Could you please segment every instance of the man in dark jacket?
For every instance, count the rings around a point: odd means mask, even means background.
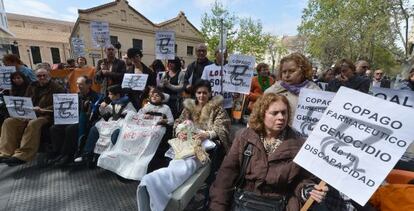
[[[191,93],[191,88],[201,77],[205,66],[212,64],[214,63],[210,61],[209,61],[207,57],[207,46],[204,44],[199,44],[196,49],[197,60],[192,63],[188,65],[185,75],[184,82],[184,88],[185,86],[187,92]]]
[[[96,74],[95,78],[97,83],[101,84],[101,93],[105,95],[107,94],[107,90],[108,86],[113,85],[121,85],[126,68],[125,62],[115,57],[115,50],[113,46],[112,45],[108,45],[105,49],[106,58],[98,61],[96,68]]]
[[[351,60],[345,59],[341,59],[336,65],[336,66],[340,71],[340,75],[338,75],[335,79],[330,82],[329,83],[326,90],[328,91],[337,92],[341,86],[343,86],[356,90],[366,93],[370,92],[369,91],[370,85],[370,80],[364,77],[360,76],[356,74],[356,69],[354,65]]]
[[[377,87],[386,88],[390,88],[390,86],[391,82],[385,78],[383,77],[384,73],[381,69],[377,69],[379,70],[375,70],[373,78],[371,83],[371,87]]]
[[[33,110],[36,112],[37,118],[30,120],[15,118],[9,118],[5,120],[2,126],[2,131],[0,139],[0,162],[3,162],[10,166],[13,166],[22,164],[33,159],[39,147],[41,131],[42,126],[51,122],[53,117],[53,105],[53,93],[63,93],[65,89],[51,80],[50,77],[49,71],[44,68],[41,68],[36,70],[35,74],[38,80],[30,85],[27,90],[25,96],[31,98],[34,106]]]

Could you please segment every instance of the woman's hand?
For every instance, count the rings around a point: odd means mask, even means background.
[[[205,141],[204,140],[209,138],[209,133],[208,133],[204,131],[198,133],[193,137],[196,139],[200,139],[201,141]]]
[[[329,190],[327,186],[325,184],[323,187],[319,187],[319,185],[314,185],[314,189],[310,192],[310,197],[312,198],[319,203],[323,201],[325,198],[328,191]]]

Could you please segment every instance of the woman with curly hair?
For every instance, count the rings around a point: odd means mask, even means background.
[[[312,175],[292,161],[305,141],[297,135],[297,133],[288,126],[290,106],[286,97],[277,94],[269,93],[260,97],[255,104],[249,120],[249,127],[241,130],[237,133],[230,150],[226,156],[219,170],[215,181],[210,190],[211,201],[210,210],[218,211],[231,210],[299,210],[307,198],[311,197],[319,203],[323,200],[328,190],[327,186],[321,187],[316,186]],[[245,159],[250,153],[250,159]],[[259,202],[256,205],[253,201]],[[242,201],[246,199],[250,202]]]
[[[280,64],[280,68],[278,76],[281,80],[277,82],[266,90],[265,93],[271,93],[280,94],[284,96],[288,99],[291,110],[290,117],[293,117],[298,101],[298,96],[302,88],[304,88],[320,90],[319,86],[312,81],[312,77],[313,73],[311,64],[305,56],[299,53],[293,53],[281,59]],[[293,118],[290,118],[289,124],[291,126]]]

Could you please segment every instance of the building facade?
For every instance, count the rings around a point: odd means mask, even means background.
[[[1,59],[3,55],[7,53],[11,50],[10,47],[10,40],[14,38],[14,35],[9,31],[8,26],[8,22],[3,0],[0,0],[0,57]]]
[[[68,39],[72,30],[74,23],[70,22],[22,15],[7,13],[9,24],[9,29],[15,36],[11,41],[11,50],[13,54],[17,54],[24,63],[30,67],[34,67],[35,64],[43,62],[47,62],[51,64],[55,64],[63,62],[70,58],[70,45]]]
[[[133,47],[142,49],[143,55],[142,61],[147,65],[151,64],[155,58],[155,32],[158,30],[166,30],[175,31],[176,41],[176,55],[186,61],[186,64],[188,64],[196,59],[195,52],[195,48],[197,44],[204,42],[201,34],[187,19],[182,11],[174,18],[158,24],[153,23],[128,4],[127,0],[117,0],[106,4],[88,9],[78,10],[79,15],[71,33],[70,38],[74,37],[82,39],[85,47],[84,51],[89,64],[93,64],[102,57],[102,49],[94,47],[92,43],[90,25],[91,21],[105,21],[109,23],[110,39],[113,44],[119,42],[121,45],[120,54],[125,54],[128,49]]]

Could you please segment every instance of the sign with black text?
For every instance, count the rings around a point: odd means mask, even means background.
[[[54,123],[57,125],[75,124],[79,122],[79,111],[78,98],[78,94],[53,94],[53,99],[54,119]]]
[[[414,136],[414,131],[412,127],[414,119],[414,111],[410,108],[395,104],[345,87],[341,87],[323,114],[322,117],[293,161],[354,200],[361,205],[365,205],[366,203],[398,161],[412,141]]]
[[[243,55],[231,55],[229,58],[229,62],[226,69],[225,74],[224,72],[223,89],[229,92],[233,92],[243,94],[249,94],[250,92],[251,83],[253,76],[254,69],[255,63],[255,57]]]
[[[124,74],[124,75],[122,83],[122,88],[129,88],[133,90],[138,90],[142,91],[145,88],[148,76],[148,74]]]
[[[93,44],[96,47],[102,48],[106,46],[104,45],[110,44],[110,37],[109,26],[108,22],[96,21],[91,21],[90,24],[91,36]]]
[[[414,106],[414,93],[413,91],[405,90],[398,90],[390,89],[386,88],[372,87],[371,91],[373,96],[392,102],[408,107],[413,108]]]
[[[159,60],[168,59],[174,59],[175,55],[175,32],[173,31],[156,31],[155,38],[156,38],[155,42],[156,50],[155,49],[156,55],[156,59],[161,59]]]
[[[13,66],[0,66],[0,89],[4,89],[9,90],[11,89],[11,79],[10,77],[12,73],[16,71],[16,68]]]
[[[37,118],[35,113],[33,109],[33,104],[31,98],[27,97],[7,96],[3,96],[6,106],[7,109],[10,116],[15,118],[30,119],[35,119]]]
[[[302,137],[308,137],[311,132],[320,119],[323,113],[328,106],[335,95],[335,93],[316,90],[304,88],[302,88],[300,92],[298,102],[294,116],[292,127],[301,133]]]

